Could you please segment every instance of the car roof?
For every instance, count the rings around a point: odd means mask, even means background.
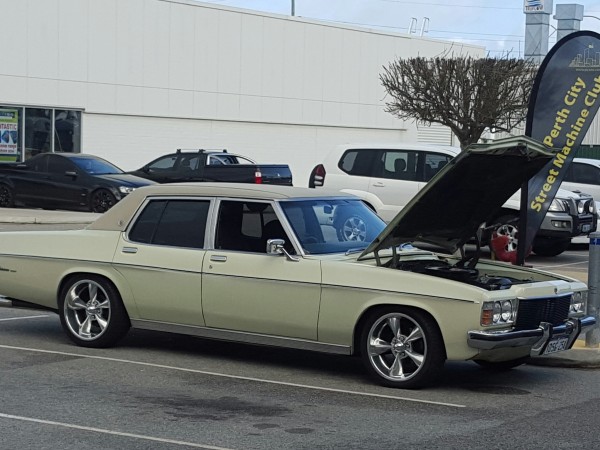
[[[414,144],[394,142],[362,142],[360,143],[350,143],[337,146],[338,150],[351,150],[355,149],[368,150],[407,150],[430,151],[435,151],[449,154],[455,156],[460,153],[461,149],[458,147],[448,145],[424,144]]]
[[[315,189],[287,186],[237,183],[172,183],[168,184],[157,184],[136,189],[90,225],[88,229],[123,231],[140,205],[149,197],[208,197],[241,198],[260,200],[295,200],[315,198],[345,198],[358,199],[355,196],[338,191],[323,189]]]
[[[600,167],[600,160],[596,159],[588,158],[574,158],[574,162],[582,163],[592,165],[598,167]]]

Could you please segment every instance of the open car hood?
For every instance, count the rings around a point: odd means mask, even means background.
[[[469,240],[475,236],[480,225],[489,220],[492,216],[523,184],[536,174],[556,154],[537,141],[523,136],[499,140],[492,144],[476,144],[468,147],[447,164],[399,213],[359,257],[387,248],[395,247],[405,243],[422,242],[439,246],[451,253],[455,252]]]

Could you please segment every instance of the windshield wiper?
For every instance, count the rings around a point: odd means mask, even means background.
[[[345,253],[345,255],[349,255],[355,253],[361,252],[363,251],[368,247],[366,246],[362,247],[360,247],[348,249]]]

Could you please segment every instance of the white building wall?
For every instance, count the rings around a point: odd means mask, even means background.
[[[330,146],[355,140],[387,141],[391,140],[418,141],[416,125],[403,122],[384,112],[385,93],[378,80],[381,67],[397,57],[434,56],[450,50],[457,54],[484,55],[484,48],[472,46],[451,47],[453,43],[316,22],[295,17],[279,16],[188,1],[161,0],[0,0],[0,12],[12,20],[3,22],[4,36],[13,36],[3,58],[12,63],[0,65],[0,104],[28,105],[83,109],[83,151],[103,156],[128,170],[179,147],[222,147],[265,162],[289,162],[298,184],[304,184],[312,167]]]

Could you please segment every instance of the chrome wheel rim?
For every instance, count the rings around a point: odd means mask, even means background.
[[[499,227],[496,231],[497,235],[503,236],[507,236],[509,238],[504,248],[504,250],[508,252],[517,251],[518,243],[518,230],[515,226],[508,224],[504,224]]]
[[[109,324],[111,313],[109,297],[104,289],[97,283],[91,280],[81,280],[72,286],[67,293],[64,304],[64,316],[69,330],[80,339],[90,341],[97,339],[105,332]]]
[[[343,224],[341,230],[344,241],[365,241],[366,237],[366,224],[364,220],[357,216],[353,216],[346,219]]]
[[[427,356],[427,342],[421,326],[409,316],[399,313],[392,313],[381,317],[373,325],[368,334],[367,350],[370,362],[379,375],[388,380],[395,381],[405,381],[415,376],[422,368]]]

